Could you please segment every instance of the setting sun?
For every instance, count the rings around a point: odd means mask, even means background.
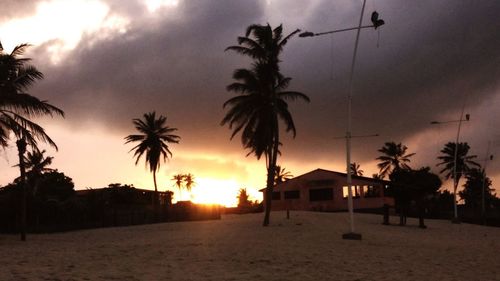
[[[237,205],[237,196],[240,185],[237,181],[229,179],[198,178],[195,185],[188,195],[188,192],[183,190],[181,196],[180,200],[190,200],[196,203],[209,204],[220,204],[229,207],[233,207]],[[174,195],[174,200],[179,201],[179,198]],[[175,195],[178,191],[174,193]]]

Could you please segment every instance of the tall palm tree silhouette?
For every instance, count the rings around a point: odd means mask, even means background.
[[[287,101],[301,99],[309,102],[309,97],[302,93],[293,91],[285,91],[292,78],[282,76],[279,70],[279,56],[285,44],[298,30],[283,38],[281,25],[273,29],[268,25],[252,25],[247,28],[246,37],[238,37],[239,46],[230,46],[225,50],[232,50],[244,55],[250,56],[254,60],[251,69],[237,69],[232,76],[237,81],[227,86],[227,90],[234,92],[238,95],[226,101],[222,107],[229,108],[220,125],[229,124],[229,128],[234,130],[230,139],[240,132],[243,146],[251,151],[246,155],[254,154],[259,160],[264,154],[266,161],[267,175],[264,226],[269,224],[272,192],[273,188],[280,142],[279,133],[279,119],[285,123],[287,132],[292,132],[295,138],[296,130],[292,116],[288,109]]]
[[[440,171],[441,174],[444,174],[446,180],[454,177],[454,172],[456,172],[456,179],[453,186],[454,209],[456,210],[456,201],[457,189],[459,184],[460,178],[468,172],[475,167],[477,168],[481,166],[476,162],[472,160],[478,157],[475,155],[468,155],[470,147],[467,143],[458,143],[458,149],[456,155],[456,167],[455,164],[455,150],[457,147],[456,143],[452,142],[447,142],[441,152],[442,154],[437,158],[442,161],[436,165],[444,167]],[[458,219],[455,211],[455,215],[454,219]]]
[[[144,153],[145,155],[145,162],[153,176],[154,185],[155,191],[153,200],[153,206],[157,212],[158,194],[156,172],[160,169],[162,157],[164,162],[173,155],[168,146],[169,143],[179,143],[180,137],[173,134],[178,128],[172,128],[166,125],[167,118],[161,115],[157,119],[154,111],[143,115],[143,119],[132,119],[136,129],[140,134],[129,135],[124,139],[126,140],[125,144],[133,142],[140,142],[129,151],[134,151],[134,156],[136,159],[136,166]]]
[[[382,148],[378,150],[382,155],[375,159],[381,161],[377,165],[380,170],[379,175],[383,178],[390,174],[395,170],[402,169],[410,169],[407,163],[411,162],[409,158],[415,155],[415,153],[406,154],[407,149],[408,148],[400,143],[396,144],[395,142],[386,142]]]
[[[20,175],[20,183],[22,187],[21,214],[21,240],[26,241],[26,171],[24,154],[26,153],[27,145],[30,145],[33,149],[37,149],[38,141],[46,142],[57,150],[57,146],[53,140],[48,136],[43,128],[29,119],[34,117],[58,115],[64,117],[64,112],[60,109],[27,93],[27,90],[38,80],[43,79],[43,74],[34,66],[29,64],[30,58],[20,58],[29,46],[28,44],[21,44],[15,47],[11,53],[5,53],[0,42],[0,146],[4,147],[8,145],[9,133],[13,133],[17,140],[16,143],[18,151]]]

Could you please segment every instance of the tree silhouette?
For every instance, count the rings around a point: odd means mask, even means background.
[[[182,198],[182,191],[184,179],[184,174],[174,174],[171,180],[174,181],[174,185],[178,188],[179,192],[179,202]]]
[[[287,172],[285,168],[281,168],[281,166],[277,165],[276,167],[276,171],[274,183],[276,185],[286,181],[292,178],[293,178],[293,176],[288,170]]]
[[[419,218],[419,227],[425,228],[424,219],[427,197],[432,194],[436,193],[441,186],[442,183],[439,177],[431,172],[429,167],[423,167],[417,170],[405,169],[396,169],[390,176],[390,180],[394,186],[393,190],[395,199],[400,213],[400,224],[405,226],[406,220],[406,214],[411,201],[415,201],[418,210]]]
[[[238,208],[243,209],[241,208],[246,208],[250,207],[252,203],[249,199],[249,195],[246,189],[247,188],[240,188],[238,194],[237,198],[238,200]]]
[[[400,169],[410,169],[410,167],[406,164],[410,162],[410,157],[416,154],[414,153],[406,154],[407,147],[401,144],[402,143],[397,144],[394,142],[386,142],[382,148],[378,150],[382,155],[375,159],[381,161],[377,165],[380,170],[379,173],[382,179],[389,175],[394,171]]]
[[[31,152],[28,152],[25,158],[25,163],[27,171],[26,173],[28,182],[29,182],[33,189],[33,195],[36,195],[38,189],[39,183],[40,178],[42,174],[53,171],[53,169],[47,167],[52,164],[53,157],[44,157],[45,150],[40,151],[36,149]]]
[[[283,38],[281,25],[273,29],[268,25],[252,25],[247,28],[246,37],[238,37],[239,46],[230,46],[225,50],[232,50],[244,55],[250,56],[254,60],[251,69],[237,69],[232,76],[237,81],[227,86],[227,90],[239,94],[224,103],[224,108],[229,108],[220,125],[228,124],[233,131],[231,139],[240,132],[243,146],[251,151],[246,155],[254,154],[259,160],[264,154],[266,161],[267,175],[264,226],[268,226],[271,207],[271,199],[275,176],[280,143],[279,132],[279,120],[281,119],[286,125],[286,132],[292,132],[295,138],[296,130],[292,116],[288,109],[287,101],[301,99],[309,102],[309,97],[302,93],[293,91],[285,91],[292,78],[282,76],[279,70],[279,56],[285,44],[298,30]]]
[[[143,115],[143,119],[132,119],[136,129],[140,134],[127,136],[125,144],[132,142],[140,142],[129,151],[134,151],[134,156],[136,159],[136,166],[144,153],[145,155],[145,162],[153,176],[154,185],[155,191],[153,201],[154,199],[153,205],[156,211],[158,200],[158,194],[156,176],[156,172],[160,169],[161,159],[165,162],[168,157],[172,157],[172,154],[168,146],[169,143],[179,143],[180,137],[173,134],[178,128],[172,128],[166,125],[167,118],[161,115],[157,119],[154,111]]]
[[[452,142],[448,142],[441,151],[442,154],[437,158],[442,161],[436,165],[444,167],[440,171],[441,174],[444,174],[446,180],[447,179],[453,178],[456,170],[455,180],[453,185],[454,207],[456,206],[456,199],[457,189],[459,185],[459,182],[463,174],[466,174],[473,167],[479,167],[480,165],[472,160],[478,157],[475,155],[468,155],[470,147],[467,143],[458,143],[458,147],[457,151],[455,151],[456,147],[456,143]],[[456,152],[456,161],[457,161],[455,166],[455,152]]]
[[[26,241],[26,169],[24,161],[24,155],[29,144],[33,149],[37,149],[37,141],[45,142],[57,149],[57,145],[46,133],[42,127],[30,120],[30,118],[44,116],[51,116],[55,115],[64,116],[64,112],[60,109],[27,93],[27,90],[38,80],[43,79],[43,74],[34,66],[29,64],[30,58],[20,58],[29,46],[28,44],[22,44],[15,47],[11,53],[5,53],[0,42],[0,146],[6,147],[11,131],[17,139],[16,143],[18,151],[21,187],[22,191],[21,210],[21,240]]]
[[[483,187],[484,189],[484,196],[485,210],[488,207],[495,197],[494,191],[491,187],[492,182],[490,178],[486,176],[484,169],[471,168],[466,175],[466,182],[463,190],[459,192],[459,196],[465,202],[465,206],[471,209],[477,214],[479,210],[482,205],[483,195]]]
[[[191,191],[193,186],[196,184],[194,179],[194,175],[190,173],[188,173],[183,175],[184,186],[188,192],[189,194]]]
[[[354,162],[350,164],[350,168],[352,172],[352,175],[357,176],[363,176],[364,171],[360,169],[360,165],[355,162]]]

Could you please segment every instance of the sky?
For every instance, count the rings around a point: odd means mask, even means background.
[[[174,157],[162,164],[158,176],[159,190],[173,190],[177,200],[180,192],[173,186],[172,175],[180,173],[194,173],[196,184],[191,195],[183,192],[184,198],[200,202],[216,202],[233,205],[239,188],[247,188],[253,199],[261,199],[258,189],[265,187],[265,161],[259,161],[242,148],[239,136],[230,141],[231,130],[220,125],[225,112],[221,105],[235,94],[225,91],[235,69],[250,66],[250,60],[224,48],[237,44],[237,37],[243,35],[247,26],[253,24],[283,25],[286,34],[298,29],[319,32],[358,26],[362,0],[263,0],[259,1],[239,0],[3,0],[0,18],[0,41],[7,52],[20,43],[33,44],[27,55],[46,77],[30,89],[30,93],[63,109],[67,117],[36,119],[58,145],[58,150],[42,146],[54,160],[52,166],[74,179],[76,189],[104,187],[111,183],[133,184],[140,188],[153,189],[152,177],[142,161],[136,166],[130,144],[124,145],[124,136],[135,133],[132,120],[151,110],[167,117],[167,125],[178,129],[181,143],[169,145]],[[500,129],[496,123],[500,118],[500,18],[500,2],[495,0],[427,0],[421,1],[367,0],[363,24],[369,25],[371,12],[376,10],[386,24],[378,29],[362,29],[355,66],[352,97],[352,135],[380,135],[376,137],[354,138],[352,142],[352,161],[358,163],[367,177],[377,172],[378,150],[388,141],[400,142],[416,153],[411,162],[413,169],[429,165],[435,173],[439,172],[437,157],[445,143],[456,141],[458,122],[431,126],[430,121],[457,121],[462,111],[470,115],[470,122],[462,122],[459,141],[469,143],[471,151],[486,168],[495,188],[500,180],[500,155],[490,162],[485,160],[489,154],[497,155],[500,151]],[[345,139],[349,76],[356,32],[352,31],[309,38],[295,37],[288,42],[281,56],[283,74],[293,79],[288,89],[305,93],[311,98],[311,103],[289,102],[297,128],[297,137],[283,133],[279,164],[296,176],[318,168],[345,172]],[[12,140],[10,147],[0,151],[0,186],[8,183],[18,176],[16,151]],[[443,188],[451,188],[452,182],[446,181]]]

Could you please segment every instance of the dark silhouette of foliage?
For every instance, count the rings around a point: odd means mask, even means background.
[[[45,142],[57,149],[55,142],[48,136],[42,127],[30,120],[30,118],[42,116],[50,116],[57,115],[64,116],[64,112],[60,109],[27,93],[27,90],[38,80],[43,79],[43,74],[32,65],[28,64],[31,58],[20,58],[29,46],[28,44],[23,44],[16,46],[10,54],[4,52],[2,45],[0,43],[0,146],[6,147],[11,132],[17,139],[16,143],[18,151],[19,160],[20,178],[22,187],[21,206],[22,212],[20,216],[21,226],[21,240],[26,241],[26,180],[24,156],[28,144],[34,149],[37,149],[37,141]]]
[[[401,169],[410,169],[407,163],[409,163],[411,158],[415,153],[406,154],[407,147],[400,143],[396,144],[395,142],[386,142],[382,148],[377,150],[383,154],[375,159],[381,161],[377,165],[380,170],[379,175],[384,178],[392,173],[393,171]]]
[[[484,187],[484,193],[485,209],[489,209],[491,207],[491,203],[496,196],[493,192],[495,190],[491,188],[492,181],[486,176],[484,169],[471,168],[466,175],[466,182],[463,190],[459,192],[459,195],[462,200],[464,200],[466,207],[472,209],[475,213],[479,213],[482,206],[483,192]]]
[[[57,170],[46,172],[40,175],[38,183],[38,190],[35,196],[43,201],[51,200],[64,201],[68,199],[74,195],[74,184],[71,178],[66,176],[65,174],[57,171]]]
[[[442,183],[440,177],[430,172],[430,167],[423,167],[418,170],[402,169],[397,169],[389,176],[393,186],[393,191],[397,207],[400,213],[400,225],[406,225],[406,216],[411,202],[415,201],[418,211],[419,221],[419,225],[421,228],[425,228],[424,217],[427,199],[430,195],[437,193]]]
[[[197,183],[195,183],[195,178],[193,174],[189,173],[185,174],[183,176],[184,185],[187,191],[189,192],[191,191],[193,186]]]
[[[136,129],[140,134],[134,135],[129,135],[125,137],[126,143],[137,142],[139,143],[129,151],[134,151],[134,157],[136,157],[136,165],[144,154],[145,156],[145,163],[149,168],[153,175],[154,186],[155,190],[155,196],[153,204],[156,208],[158,201],[157,190],[156,172],[160,169],[161,163],[161,158],[165,162],[168,157],[172,157],[172,154],[168,146],[169,143],[179,143],[180,137],[173,134],[178,128],[172,128],[166,125],[167,118],[161,115],[156,119],[156,114],[154,111],[143,115],[143,119],[132,119]]]
[[[60,109],[27,93],[27,90],[38,80],[43,79],[43,75],[35,66],[28,64],[31,58],[20,58],[29,46],[28,44],[22,44],[15,47],[10,54],[4,52],[0,46],[0,146],[6,146],[11,131],[18,139],[22,139],[34,148],[37,144],[37,140],[47,143],[56,148],[56,144],[45,132],[43,128],[29,119],[34,117],[59,115],[64,117],[64,112]]]
[[[276,185],[286,181],[294,177],[293,176],[289,171],[286,171],[286,169],[281,167],[282,166],[277,165],[276,168],[276,173],[274,183]]]
[[[238,200],[238,208],[248,208],[252,203],[249,199],[249,194],[248,194],[246,189],[244,188],[240,188],[239,191],[237,198]]]
[[[238,37],[238,46],[230,46],[225,50],[232,50],[250,57],[254,60],[250,69],[237,69],[232,76],[237,81],[227,86],[228,91],[234,92],[238,95],[224,102],[224,108],[229,108],[220,125],[228,124],[233,131],[231,139],[237,134],[241,132],[241,140],[244,148],[251,150],[247,155],[253,154],[259,159],[264,155],[266,159],[267,174],[265,212],[263,225],[268,226],[271,206],[271,196],[276,172],[276,168],[280,142],[279,131],[279,119],[286,124],[286,132],[292,132],[295,138],[296,130],[292,116],[288,109],[287,101],[300,99],[305,101],[309,101],[308,97],[302,93],[293,91],[285,91],[292,78],[282,76],[279,67],[279,56],[284,46],[292,36],[298,32],[297,30],[288,35],[283,37],[281,25],[273,29],[268,25],[250,25],[244,37]]]
[[[174,181],[174,185],[178,188],[179,192],[179,200],[181,200],[182,196],[182,189],[184,186],[184,174],[175,174],[172,178],[171,180]]]
[[[454,212],[453,221],[458,220],[457,213],[456,197],[457,191],[461,177],[467,173],[471,168],[481,166],[472,160],[478,157],[475,155],[468,155],[470,147],[467,143],[458,143],[458,150],[457,148],[457,144],[452,142],[448,142],[441,151],[441,155],[437,157],[441,162],[436,165],[438,166],[442,166],[440,173],[445,175],[445,179],[455,178],[453,188],[453,194]],[[455,161],[455,153],[456,155],[456,164]]]
[[[364,171],[360,169],[360,165],[355,162],[354,162],[350,164],[350,168],[352,172],[352,175],[357,176],[363,176]]]
[[[456,175],[457,179],[456,186],[458,186],[458,183],[461,177],[474,167],[479,167],[480,165],[472,159],[478,158],[476,155],[468,155],[470,147],[467,143],[459,143],[458,146],[457,156],[456,171]],[[455,150],[456,144],[452,142],[448,142],[441,151],[442,155],[438,156],[438,159],[442,161],[436,165],[439,166],[443,166],[439,173],[444,174],[444,175],[447,180],[453,178],[454,169],[455,165]]]

